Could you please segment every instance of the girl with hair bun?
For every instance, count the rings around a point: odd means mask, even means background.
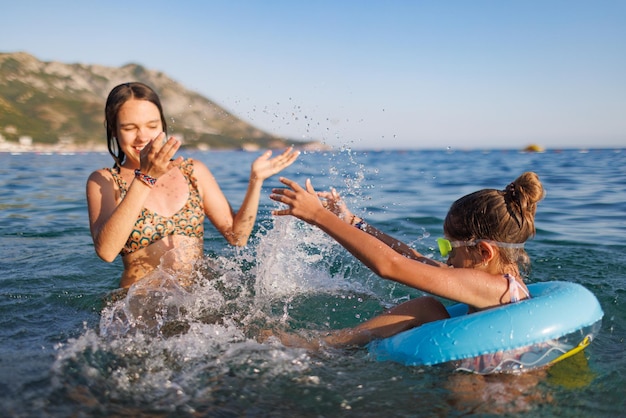
[[[546,195],[537,174],[526,171],[502,190],[484,189],[462,197],[452,204],[443,224],[445,238],[438,239],[440,252],[448,261],[444,264],[425,257],[407,245],[369,225],[361,218],[351,213],[335,190],[317,193],[308,178],[304,189],[295,182],[285,178],[280,179],[288,188],[274,189],[270,198],[288,206],[272,212],[276,216],[292,215],[323,230],[379,276],[418,289],[435,296],[420,297],[395,306],[382,314],[351,328],[333,331],[314,339],[305,339],[295,335],[284,334],[278,335],[285,345],[317,348],[321,345],[336,347],[362,346],[375,339],[383,339],[426,323],[450,317],[447,310],[436,296],[467,304],[471,313],[519,301],[530,297],[522,276],[529,268],[529,258],[524,249],[524,243],[535,234],[535,216],[537,203]]]

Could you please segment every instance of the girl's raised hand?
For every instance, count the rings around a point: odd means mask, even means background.
[[[163,132],[154,139],[149,142],[140,152],[140,168],[141,172],[150,176],[157,178],[163,175],[176,166],[180,166],[184,157],[180,156],[175,160],[172,159],[175,154],[180,147],[181,142],[172,137],[167,139],[166,134]]]
[[[335,188],[331,188],[330,192],[318,192],[317,194],[322,200],[322,204],[325,208],[333,213],[346,222],[350,223],[353,218],[353,215]]]
[[[301,153],[298,151],[294,151],[293,147],[289,147],[280,155],[271,159],[272,152],[271,149],[265,152],[252,163],[251,178],[263,181],[264,180],[278,173],[295,162],[295,161]]]
[[[321,211],[326,211],[312,185],[310,179],[305,180],[306,190],[302,188],[299,184],[281,176],[280,181],[290,188],[277,188],[273,189],[270,198],[275,201],[288,205],[289,207],[285,209],[274,210],[271,214],[279,216],[291,215],[310,223],[315,223],[316,215]]]

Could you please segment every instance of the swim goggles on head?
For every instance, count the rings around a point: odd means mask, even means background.
[[[437,241],[440,253],[442,257],[448,256],[452,249],[464,246],[474,246],[481,242],[486,242],[499,247],[506,248],[523,248],[525,243],[507,243],[484,239],[480,239],[468,241],[451,241],[447,239],[443,238],[438,238]]]

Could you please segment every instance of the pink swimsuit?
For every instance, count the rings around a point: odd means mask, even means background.
[[[462,370],[482,374],[487,374],[499,370],[505,362],[516,362],[520,356],[528,352],[528,347],[523,347],[519,349],[495,352],[461,360],[457,365],[457,370]],[[520,288],[528,299],[531,295],[517,282],[513,276],[505,273],[504,277],[509,281],[510,303],[516,303],[520,301]]]
[[[528,299],[530,297],[529,293],[519,284],[513,276],[507,273],[504,276],[509,282],[510,302],[513,303],[520,301],[519,290],[521,289]]]

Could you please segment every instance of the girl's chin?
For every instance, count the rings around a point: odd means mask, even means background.
[[[127,153],[126,156],[127,162],[132,164],[135,165],[139,165],[140,161],[140,156],[139,152],[134,152],[134,150],[132,154]]]

